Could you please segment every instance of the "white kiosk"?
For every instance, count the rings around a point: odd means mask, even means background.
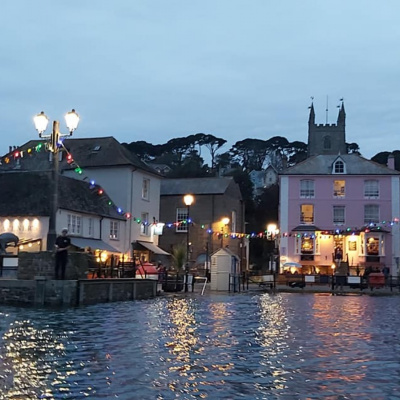
[[[220,291],[228,291],[234,288],[230,287],[230,283],[234,284],[238,287],[240,280],[239,274],[240,274],[240,258],[227,248],[221,248],[211,255],[211,284],[210,286],[211,290]]]

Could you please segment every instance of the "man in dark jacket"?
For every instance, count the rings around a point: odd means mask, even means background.
[[[56,251],[55,260],[56,260],[55,267],[55,278],[56,280],[60,279],[60,271],[61,273],[61,279],[64,280],[65,278],[65,272],[68,259],[68,251],[72,242],[68,236],[67,237],[68,229],[63,227],[61,235],[57,237],[55,244]]]

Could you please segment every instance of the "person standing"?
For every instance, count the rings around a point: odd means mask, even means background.
[[[68,259],[68,251],[71,244],[71,239],[67,236],[68,230],[67,228],[62,228],[61,235],[56,238],[55,246],[56,250],[55,261],[56,259],[55,266],[55,278],[56,280],[60,279],[60,272],[61,274],[61,279],[64,280],[65,278],[65,272]]]

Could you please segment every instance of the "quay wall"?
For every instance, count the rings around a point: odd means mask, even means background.
[[[137,300],[153,298],[157,295],[157,281],[146,279],[121,279],[69,280],[49,280],[42,276],[36,276],[35,279],[18,280],[14,279],[0,279],[0,304],[7,304],[33,306],[71,306],[120,301]]]

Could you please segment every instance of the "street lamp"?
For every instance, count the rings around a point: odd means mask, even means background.
[[[190,207],[194,201],[194,196],[190,194],[188,194],[183,197],[184,203],[187,207],[186,230],[187,234],[186,239],[186,269],[185,288],[185,292],[189,291],[188,290],[188,270],[189,266],[190,250]]]
[[[58,156],[61,138],[67,136],[71,136],[77,128],[79,121],[79,117],[73,108],[72,111],[68,112],[65,116],[66,125],[69,131],[69,134],[62,134],[59,130],[59,121],[53,121],[53,128],[51,134],[44,134],[47,128],[49,120],[43,111],[33,118],[35,127],[39,134],[40,138],[48,139],[47,149],[52,153],[52,161],[53,165],[52,172],[53,190],[49,223],[49,228],[47,238],[47,251],[53,251],[57,235],[56,228],[56,217],[58,206],[58,186],[59,164],[59,160]]]
[[[221,228],[221,248],[223,248],[223,242],[224,232],[225,234],[224,228],[226,228],[230,221],[230,219],[226,217],[224,217],[221,222],[222,222],[223,226]]]
[[[269,257],[269,264],[270,271],[272,271],[274,278],[274,288],[276,284],[276,280],[277,266],[276,256],[277,254],[277,243],[276,238],[279,232],[278,228],[277,230],[277,225],[273,223],[267,225],[267,240],[273,242],[273,247]]]

